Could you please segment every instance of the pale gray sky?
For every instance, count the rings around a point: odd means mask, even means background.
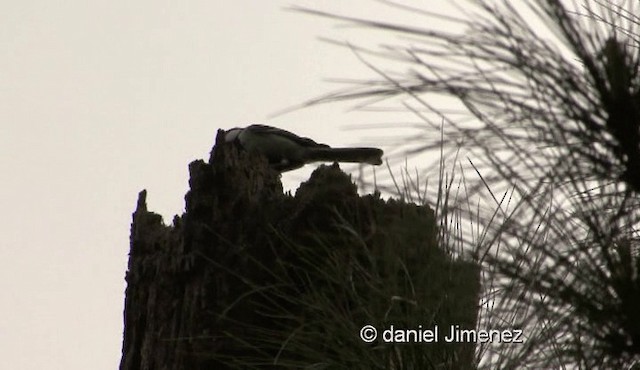
[[[150,209],[162,214],[169,223],[173,214],[182,212],[188,179],[187,166],[192,159],[207,158],[217,129],[260,122],[273,124],[333,145],[376,144],[373,133],[365,135],[369,140],[358,140],[358,133],[341,131],[342,126],[368,122],[364,115],[346,113],[346,104],[302,110],[269,120],[268,115],[333,89],[323,78],[368,76],[370,72],[348,50],[317,41],[317,36],[332,36],[348,40],[334,21],[282,10],[292,1],[148,1],[23,1],[3,1],[0,22],[0,171],[4,174],[0,202],[3,210],[0,220],[0,358],[5,369],[114,369],[119,365],[122,335],[122,319],[130,221],[138,191],[146,187]],[[322,2],[322,9],[363,16],[386,16],[389,10],[369,0],[337,1]],[[286,177],[289,186],[304,178],[303,172]],[[317,5],[310,1],[295,5]]]

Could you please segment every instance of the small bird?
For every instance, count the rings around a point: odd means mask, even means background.
[[[382,165],[383,150],[376,148],[361,147],[347,148],[331,148],[329,145],[318,143],[311,139],[298,136],[288,131],[265,125],[254,124],[244,128],[233,128],[225,132],[225,142],[237,142],[246,151],[260,153],[267,158],[271,167],[280,172],[284,172],[300,168],[308,163],[317,162],[341,162],[364,163],[375,165]]]

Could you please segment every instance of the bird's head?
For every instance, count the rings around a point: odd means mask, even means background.
[[[242,131],[244,129],[240,128],[234,128],[227,130],[225,133],[225,142],[233,142],[237,140],[239,135]]]

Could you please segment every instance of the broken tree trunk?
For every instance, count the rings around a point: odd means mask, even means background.
[[[265,159],[238,150],[232,145],[223,143],[220,133],[208,164],[200,160],[190,163],[190,190],[186,196],[185,214],[175,217],[171,226],[165,226],[160,216],[147,210],[145,190],[140,193],[131,229],[131,244],[125,304],[122,370],[164,369],[295,368],[310,366],[326,368],[449,368],[468,369],[474,367],[474,343],[446,343],[443,339],[452,324],[467,329],[475,329],[479,286],[479,269],[475,264],[454,259],[437,245],[437,231],[432,209],[381,198],[376,195],[359,196],[351,179],[335,165],[319,167],[293,196],[283,193],[278,173],[270,169]],[[392,329],[439,330],[439,342],[400,343],[399,337],[386,338]],[[361,340],[361,328],[370,324],[378,330],[378,338],[369,342]]]

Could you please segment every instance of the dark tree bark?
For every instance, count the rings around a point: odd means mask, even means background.
[[[320,363],[351,368],[400,368],[428,363],[466,369],[474,367],[474,344],[447,345],[443,343],[396,346],[383,342],[365,343],[358,338],[358,329],[366,324],[423,327],[438,325],[445,331],[452,324],[475,329],[479,286],[478,268],[474,264],[456,261],[438,247],[433,213],[429,208],[380,199],[378,195],[358,196],[356,187],[337,165],[319,167],[293,196],[283,193],[278,173],[270,169],[265,159],[236,150],[233,146],[222,142],[220,133],[209,162],[195,161],[190,164],[190,190],[186,196],[186,212],[169,226],[164,225],[160,216],[147,210],[145,190],[140,193],[131,229],[131,245],[125,305],[122,370],[157,369],[294,368]]]

